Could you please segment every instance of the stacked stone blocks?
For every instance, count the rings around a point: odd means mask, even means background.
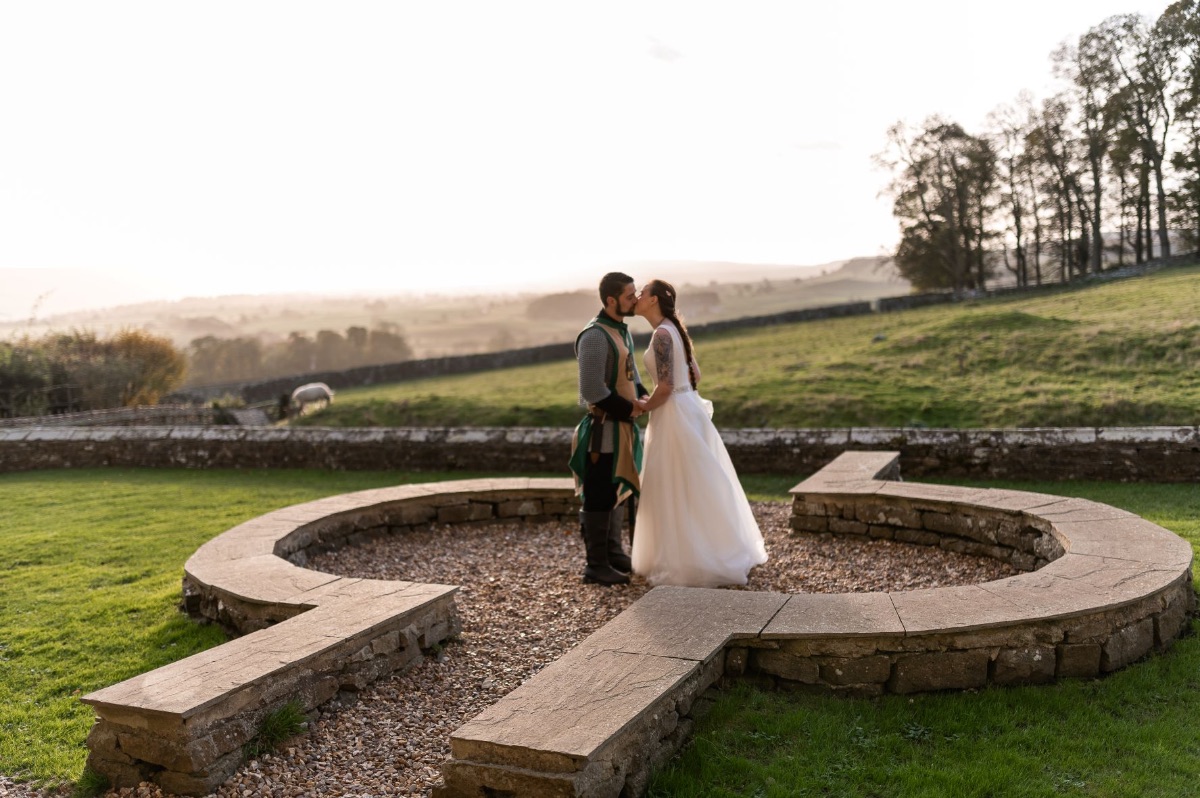
[[[173,426],[0,428],[0,472],[56,468],[120,467],[185,468],[306,468],[392,470],[471,470],[524,474],[560,470],[569,456],[572,428],[290,428]],[[965,430],[896,428],[800,429],[729,429],[721,434],[738,473],[812,473],[847,449],[900,451],[906,476],[984,479],[1087,479],[1192,483],[1200,473],[1200,427],[1179,427]]]
[[[748,679],[767,686],[861,696],[1040,682],[1107,673],[1163,648],[1184,631],[1193,609],[1190,545],[1165,530],[1113,507],[1056,496],[898,483],[896,453],[860,452],[843,455],[792,491],[795,534],[867,535],[999,557],[1013,564],[1021,574],[981,585],[893,593],[797,595],[657,587],[607,625],[454,733],[439,796],[636,796],[644,792],[651,770],[684,745],[712,687],[730,679]],[[266,714],[295,699],[310,713],[325,702],[350,698],[373,680],[421,661],[422,651],[455,634],[454,587],[338,577],[305,569],[309,554],[406,532],[423,524],[479,523],[498,517],[573,522],[578,509],[570,480],[507,479],[414,485],[335,497],[287,508],[244,523],[202,546],[184,567],[188,610],[243,635],[229,643],[84,697],[100,716],[89,740],[91,765],[122,787],[148,779],[175,793],[202,794],[230,776]]]
[[[1127,511],[1089,501],[1025,492],[874,481],[862,476],[885,461],[888,453],[849,453],[794,489],[791,525],[796,533],[892,539],[1003,560],[1024,574],[986,584],[862,596],[859,601],[875,603],[875,634],[852,637],[822,635],[770,640],[786,630],[793,604],[767,628],[747,659],[746,672],[769,684],[863,695],[1044,683],[1066,677],[1092,677],[1124,667],[1155,650],[1165,650],[1185,629],[1194,609],[1190,544]],[[844,598],[810,596],[806,602],[839,602]]]
[[[657,587],[563,658],[454,732],[439,798],[494,796],[635,796],[643,794],[650,770],[680,748],[706,699],[703,690],[737,678],[767,687],[860,696],[1043,683],[1070,676],[1096,676],[1126,666],[1182,635],[1193,610],[1190,545],[1176,536],[1129,513],[1095,503],[1038,494],[898,483],[896,452],[846,453],[793,490],[793,525],[798,534],[871,535],[1000,557],[1023,572],[988,584],[892,593],[790,595],[673,587]]]
[[[502,518],[541,521],[574,519],[578,507],[569,481],[510,479],[463,481],[365,491],[293,506],[247,521],[203,545],[184,565],[184,606],[194,616],[220,624],[238,637],[220,646],[83,697],[99,716],[88,738],[90,767],[108,778],[114,787],[131,787],[148,780],[176,794],[206,795],[230,777],[242,763],[244,746],[255,738],[266,716],[295,701],[311,716],[327,702],[348,703],[373,681],[421,662],[425,652],[458,632],[453,586],[339,577],[303,568],[310,554],[398,534],[429,523],[453,524]]]

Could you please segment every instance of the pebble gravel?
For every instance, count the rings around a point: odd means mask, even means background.
[[[285,743],[281,749],[250,761],[215,794],[224,798],[427,796],[440,781],[439,765],[449,757],[449,736],[454,729],[521,684],[647,592],[649,586],[637,576],[628,586],[605,587],[581,584],[582,544],[576,524],[488,522],[476,525],[431,525],[404,535],[320,555],[308,567],[341,575],[461,585],[457,600],[463,627],[462,634],[410,670],[375,683],[350,706],[327,705],[306,733]],[[894,591],[985,582],[1014,574],[1010,566],[999,561],[891,541],[790,534],[790,504],[753,503],[770,560],[752,571],[746,589],[794,593]],[[66,793],[61,790],[36,790],[0,777],[2,798],[46,798]],[[164,792],[152,784],[108,792],[109,798],[163,798]]]

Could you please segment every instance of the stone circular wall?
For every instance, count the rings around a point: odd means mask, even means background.
[[[441,796],[569,789],[576,795],[640,794],[651,767],[686,741],[694,697],[728,677],[860,696],[1029,683],[1109,672],[1167,646],[1185,630],[1194,606],[1190,543],[1134,515],[1099,503],[1023,492],[912,484],[882,478],[897,475],[898,453],[858,452],[843,455],[794,489],[792,526],[798,533],[881,537],[1003,559],[1024,573],[984,584],[889,593],[845,594],[782,594],[690,588],[656,588],[565,655],[455,732]],[[209,791],[237,768],[239,747],[265,714],[288,700],[300,700],[307,709],[419,660],[421,652],[456,632],[455,586],[353,579],[304,568],[310,553],[404,532],[417,525],[511,519],[574,521],[578,507],[571,480],[514,478],[405,485],[336,496],[268,513],[231,529],[200,547],[185,565],[184,589],[187,609],[245,635],[224,645],[84,697],[101,718],[89,739],[92,765],[121,784],[149,778],[178,791]]]
[[[860,694],[975,688],[990,684],[1044,683],[1062,677],[1099,675],[1126,666],[1154,650],[1163,650],[1184,631],[1196,604],[1191,575],[1192,546],[1174,534],[1131,513],[1096,502],[1028,492],[969,488],[874,480],[868,472],[880,453],[850,453],[794,489],[792,527],[799,533],[891,539],[1004,560],[1025,574],[978,585],[862,595],[841,602],[852,617],[824,619],[819,627],[790,625],[787,612],[763,632],[773,646],[750,650],[736,669],[761,676]],[[801,603],[833,613],[837,603],[811,595]],[[868,465],[856,469],[855,458]]]

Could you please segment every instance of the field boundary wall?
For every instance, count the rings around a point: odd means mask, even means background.
[[[342,470],[463,471],[527,474],[566,474],[572,430],[568,428],[307,428],[160,426],[70,427],[0,429],[0,472],[99,467],[200,468],[309,468]],[[811,474],[845,450],[898,451],[904,473],[913,478],[1191,482],[1200,480],[1200,427],[1178,427],[942,430],[934,429],[740,429],[721,432],[735,466],[742,473]]]

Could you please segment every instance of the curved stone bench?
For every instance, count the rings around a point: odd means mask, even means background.
[[[120,788],[151,780],[172,793],[204,795],[229,778],[243,761],[242,747],[254,738],[267,715],[296,700],[308,714],[334,697],[349,698],[373,680],[419,663],[423,651],[459,631],[452,586],[340,577],[303,568],[309,553],[403,532],[427,522],[458,523],[504,518],[543,520],[576,518],[578,506],[570,480],[515,479],[448,482],[362,491],[284,508],[236,526],[201,546],[185,565],[184,590],[186,609],[242,635],[222,645],[84,696],[99,717],[88,738],[88,765]]]
[[[1023,492],[909,484],[884,479],[897,476],[897,453],[846,453],[793,490],[793,528],[804,533],[871,535],[1003,558],[1027,573],[985,584],[890,593],[791,595],[683,588],[656,588],[559,660],[454,732],[440,796],[635,796],[643,793],[651,770],[680,747],[687,738],[703,691],[727,677],[749,678],[766,684],[858,695],[871,695],[1046,682],[1060,677],[1090,676],[1117,669],[1171,643],[1185,628],[1195,600],[1191,585],[1192,546],[1177,536],[1128,512],[1093,502]]]
[[[871,535],[1004,558],[1026,573],[987,584],[896,593],[795,595],[683,588],[656,588],[582,643],[453,733],[441,796],[639,795],[651,770],[686,741],[705,690],[727,676],[853,694],[968,688],[1108,672],[1168,644],[1184,630],[1193,606],[1190,544],[1125,511],[1090,502],[1028,493],[899,483],[895,453],[846,453],[793,490],[793,527],[800,533]],[[347,494],[278,510],[235,527],[202,546],[185,565],[185,603],[190,610],[245,636],[84,697],[100,716],[89,737],[89,765],[120,787],[153,780],[171,792],[203,794],[231,776],[266,715],[293,700],[307,710],[420,660],[422,651],[457,631],[452,586],[337,577],[304,569],[308,553],[398,533],[429,522],[452,524],[504,518],[574,522],[578,507],[570,480],[498,479],[413,485]]]

